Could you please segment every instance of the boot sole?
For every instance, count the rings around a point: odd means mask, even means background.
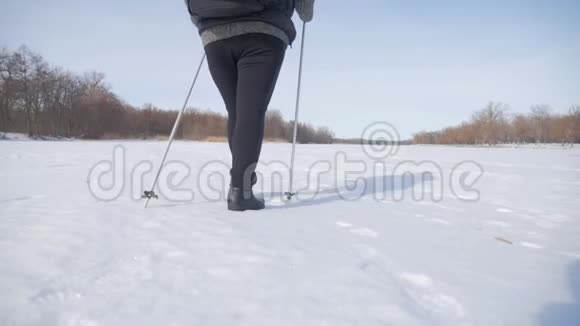
[[[231,211],[242,212],[250,210],[252,211],[256,211],[265,209],[265,206],[261,207],[243,207],[229,203],[228,204],[228,210]]]

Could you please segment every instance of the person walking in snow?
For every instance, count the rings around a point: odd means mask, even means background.
[[[185,0],[193,22],[198,29],[207,57],[210,73],[223,99],[228,115],[228,142],[232,157],[231,180],[227,198],[228,209],[234,211],[257,210],[265,208],[264,200],[255,197],[252,188],[256,181],[255,167],[259,159],[264,135],[265,115],[277,81],[287,46],[292,44],[296,37],[296,30],[291,18],[295,10],[303,22],[310,22],[313,17],[314,0]]]

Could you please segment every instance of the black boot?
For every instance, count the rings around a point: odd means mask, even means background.
[[[257,185],[257,175],[254,171],[251,175],[251,184],[253,187],[256,183]],[[230,177],[232,176],[232,172],[230,169]],[[231,182],[230,185],[231,187]]]
[[[247,190],[243,190],[242,188],[230,187],[227,198],[228,210],[233,211],[259,210],[265,209],[265,204],[263,199],[259,199],[255,197],[251,188]]]

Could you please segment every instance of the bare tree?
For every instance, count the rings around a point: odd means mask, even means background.
[[[279,140],[283,139],[290,140],[291,136],[289,136],[288,127],[285,122],[281,113],[277,110],[271,110],[267,112],[266,118],[265,137],[271,139],[275,139]]]
[[[513,118],[512,123],[512,130],[513,140],[517,143],[527,143],[533,141],[534,138],[532,126],[530,119],[524,115],[518,114]]]
[[[548,135],[549,131],[549,121],[551,109],[549,105],[535,105],[530,108],[531,111],[530,116],[532,123],[533,132],[536,143],[542,143],[547,142]]]
[[[504,104],[491,102],[483,109],[475,113],[470,121],[457,126],[446,128],[440,131],[430,132],[422,132],[414,135],[413,142],[419,144],[485,144],[492,145],[502,143],[560,142],[564,144],[568,144],[580,142],[580,106],[574,106],[570,108],[567,115],[551,114],[551,107],[544,105],[531,107],[531,113],[527,115],[517,114],[510,118],[507,114],[508,108]]]
[[[34,137],[41,137],[49,135],[55,137],[70,137],[94,139],[139,137],[144,138],[166,136],[170,133],[178,111],[160,109],[151,104],[138,108],[129,105],[116,95],[105,81],[105,76],[98,72],[88,72],[80,76],[66,71],[59,67],[50,66],[42,57],[23,46],[16,51],[12,52],[4,48],[0,48],[0,131],[25,132]],[[185,114],[181,127],[178,131],[178,138],[204,140],[212,137],[225,140],[227,120],[224,115],[213,112],[203,112],[192,109]],[[279,111],[270,111],[267,117],[266,137],[270,138],[291,140],[292,123],[285,121]],[[301,142],[309,143],[318,142],[328,143],[332,141],[333,135],[327,128],[315,128],[306,124],[299,124]]]
[[[479,134],[479,138],[484,144],[495,145],[506,140],[507,136],[506,128],[506,112],[508,111],[508,107],[502,103],[489,102],[487,106],[473,115],[472,119],[472,123]]]
[[[580,143],[580,105],[573,105],[568,112],[568,116],[566,126],[566,136],[570,144]]]
[[[11,55],[5,47],[0,50],[0,130],[7,131],[9,123],[11,122],[10,108],[14,99],[13,79],[12,77],[14,73],[11,65],[10,64]]]

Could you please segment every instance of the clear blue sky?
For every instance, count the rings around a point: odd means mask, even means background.
[[[390,121],[405,138],[418,131],[437,129],[458,123],[491,100],[508,103],[514,112],[524,112],[533,104],[551,104],[557,112],[564,112],[571,104],[580,104],[580,0],[405,1],[373,0],[349,1],[317,0],[314,20],[308,28],[303,97],[301,118],[314,124],[330,126],[339,136],[359,136],[365,125],[378,120]],[[76,72],[94,70],[103,72],[116,93],[133,105],[151,103],[166,108],[179,108],[201,55],[200,41],[181,0],[165,1],[107,0],[0,0],[0,45],[15,49],[22,44],[41,54],[50,62]],[[291,118],[293,113],[299,46],[297,41],[288,54],[271,106]],[[193,106],[223,112],[223,103],[205,68],[191,102]]]

